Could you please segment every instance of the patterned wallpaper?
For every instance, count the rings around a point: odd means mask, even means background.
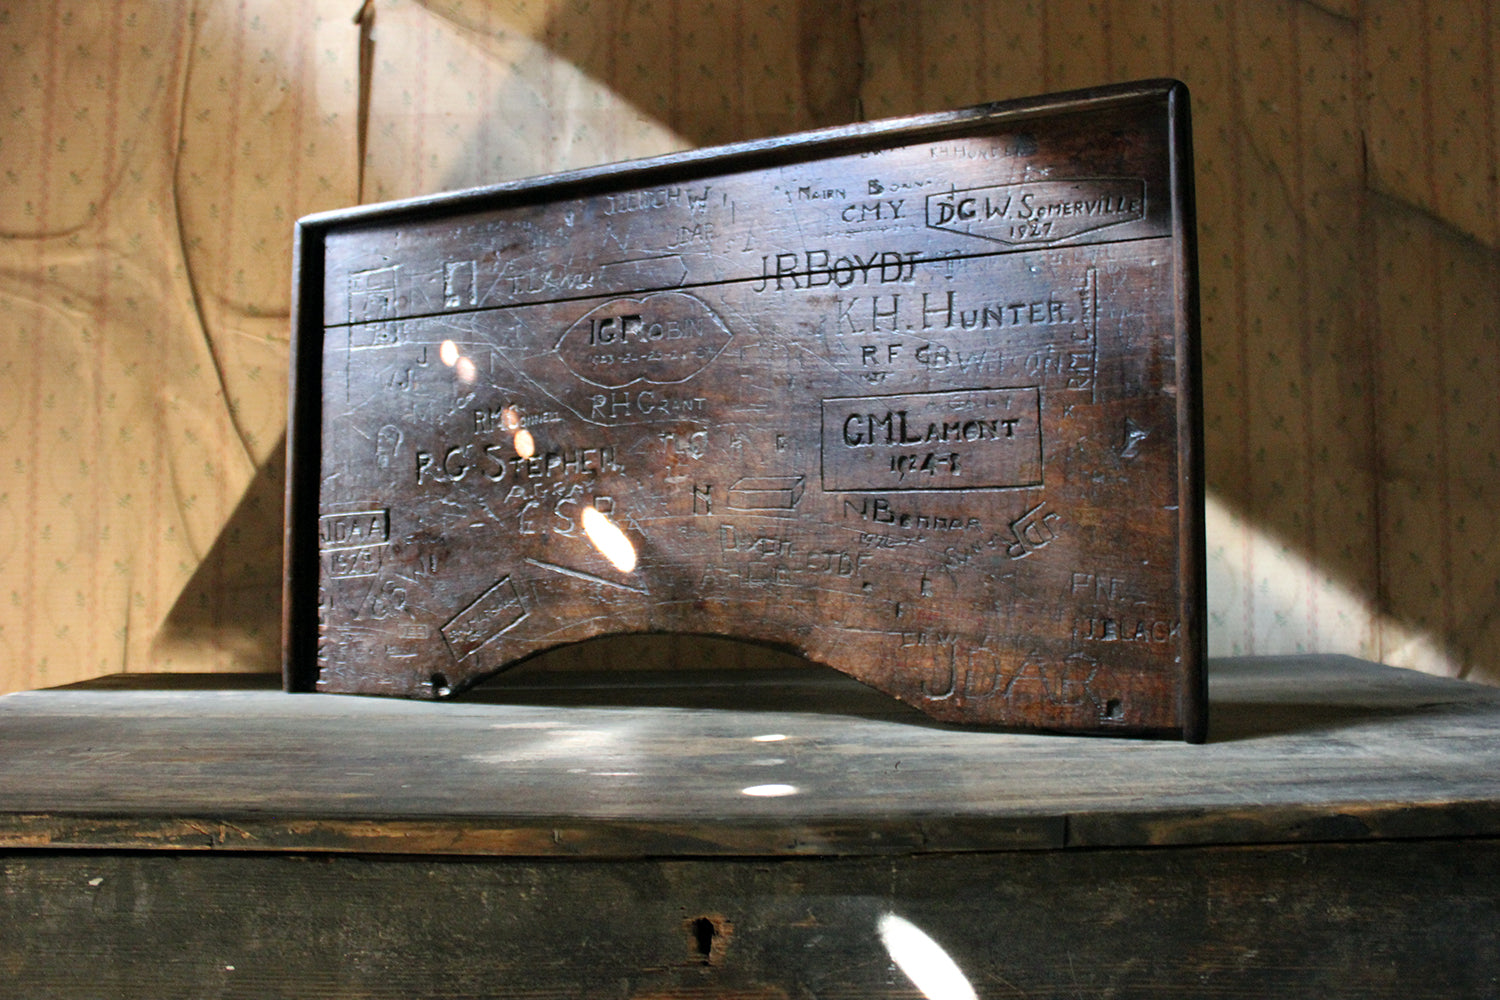
[[[1195,120],[1206,392],[1211,652],[1338,652],[1500,683],[1500,551],[1492,516],[1500,486],[1500,183],[1500,18],[1484,0],[1247,0],[1231,4],[1190,0],[762,0],[237,0],[0,2],[0,616],[0,690],[57,684],[115,671],[274,669],[278,658],[281,490],[291,224],[298,214],[732,140],[1144,77],[1177,76],[1191,87]],[[658,661],[742,664],[755,652],[691,639],[637,640]],[[587,649],[560,658],[587,664]]]

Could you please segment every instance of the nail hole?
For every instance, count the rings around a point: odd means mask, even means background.
[[[1122,720],[1124,715],[1123,710],[1123,705],[1120,699],[1109,699],[1104,706],[1104,718],[1108,720]]]
[[[447,679],[443,673],[439,672],[431,675],[430,682],[435,696],[440,698],[449,696],[452,692]]]

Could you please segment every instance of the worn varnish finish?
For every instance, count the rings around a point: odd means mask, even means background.
[[[732,636],[790,647],[945,721],[1200,739],[1204,736],[1202,543],[1191,176],[1185,91],[1156,82],[823,132],[306,219],[300,223],[290,466],[286,681],[292,689],[443,698],[549,647],[606,633],[672,631]]]

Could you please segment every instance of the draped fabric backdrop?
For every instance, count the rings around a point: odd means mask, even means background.
[[[1484,0],[1032,0],[428,0],[64,0],[0,3],[0,691],[56,684],[116,671],[275,669],[278,659],[282,474],[292,220],[311,211],[495,182],[555,170],[815,127],[1148,77],[1177,76],[1192,92],[1201,255],[1212,653],[1340,652],[1500,683],[1500,384],[1500,15]],[[753,651],[676,637],[649,641],[650,662],[746,663]]]

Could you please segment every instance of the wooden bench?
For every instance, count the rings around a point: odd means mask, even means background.
[[[1336,657],[1220,659],[1211,666],[1211,730],[1208,744],[1008,734],[943,726],[830,670],[571,675],[522,668],[461,701],[445,703],[280,693],[276,677],[121,678],[0,698],[0,997],[911,997],[939,959],[909,951],[910,940],[935,942],[978,997],[1497,996],[1500,983],[1500,691]],[[926,987],[930,996],[965,997],[963,981]]]

